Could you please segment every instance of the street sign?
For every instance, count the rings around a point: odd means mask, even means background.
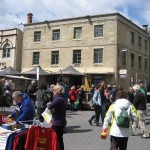
[[[119,72],[119,77],[122,78],[126,78],[127,76],[127,69],[120,69]]]

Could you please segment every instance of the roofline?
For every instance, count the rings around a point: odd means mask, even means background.
[[[10,29],[0,30],[1,31],[6,31],[17,30],[17,28],[14,28]]]
[[[67,18],[63,19],[53,20],[48,21],[48,20],[41,22],[26,24],[24,24],[25,27],[28,26],[36,25],[43,24],[51,23],[60,22],[70,21],[75,20],[79,20],[91,18],[95,18],[109,16],[119,16],[128,21],[132,24],[136,26],[138,28],[143,31],[145,31],[146,34],[148,34],[145,30],[130,20],[121,14],[117,12],[115,13],[108,13],[106,14],[92,15],[91,16],[89,15],[79,17]]]
[[[25,26],[29,26],[41,24],[50,23],[60,22],[69,21],[75,20],[88,19],[90,16],[90,18],[94,18],[108,16],[112,16],[119,15],[119,13],[108,13],[108,14],[94,15],[90,15],[92,16],[88,15],[79,17],[67,18],[63,19],[53,20],[48,21],[48,20],[41,22],[26,24],[23,25]]]

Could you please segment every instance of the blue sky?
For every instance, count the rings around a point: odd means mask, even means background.
[[[138,25],[141,26],[144,24],[146,24],[150,25],[150,0],[0,0],[0,29],[3,29],[19,27],[20,22],[21,23],[26,23],[26,14],[30,12],[33,13],[34,20],[32,21],[36,22],[48,20],[60,19],[65,18],[71,17],[75,17],[87,15],[91,15],[102,14],[119,12],[130,20],[131,20]]]

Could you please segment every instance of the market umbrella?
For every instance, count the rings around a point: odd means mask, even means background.
[[[8,75],[20,75],[20,72],[19,72],[10,66],[5,69],[3,70],[5,70],[5,74]]]
[[[60,68],[60,71],[53,73],[57,75],[63,74],[61,75],[83,75],[81,76],[85,75],[75,69],[71,66],[70,66],[66,67],[66,68],[61,70]]]
[[[37,68],[39,67],[39,75],[41,76],[50,75],[50,73],[49,73],[44,70],[39,66],[38,66],[28,71],[21,73],[24,75],[36,75],[37,73]]]

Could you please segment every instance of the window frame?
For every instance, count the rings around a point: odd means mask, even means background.
[[[131,67],[135,67],[135,54],[133,53],[131,53]]]
[[[138,45],[141,49],[142,45],[142,37],[138,35]]]
[[[34,31],[34,42],[40,42],[41,40],[41,31]],[[38,34],[39,33],[39,35],[35,35]]]
[[[135,44],[135,34],[132,30],[130,33],[131,39],[131,43],[134,44]]]
[[[52,41],[56,41],[60,40],[60,29],[53,29],[52,32]]]
[[[146,57],[144,60],[144,70],[147,71],[148,67],[148,59]]]
[[[148,49],[148,40],[146,38],[144,41],[145,47],[145,51],[149,50]]]
[[[81,59],[82,61],[81,57],[82,59],[81,49],[75,49],[77,50],[73,50],[73,64],[81,64]],[[76,59],[76,60],[75,61],[75,59]]]
[[[104,26],[100,24],[101,25],[94,25],[94,38],[103,37],[104,33]],[[99,29],[95,29],[98,27],[99,27]]]
[[[122,66],[126,66],[126,52],[122,52]]]
[[[103,62],[103,48],[95,48],[94,51],[94,64],[102,64]],[[97,52],[96,53],[96,51],[97,51]]]
[[[142,69],[142,56],[138,56],[138,69]]]
[[[2,58],[10,58],[10,44],[8,43],[6,43],[3,48],[3,51]]]
[[[32,63],[32,65],[39,65],[40,63],[40,52],[33,52]],[[38,58],[37,56],[38,54]],[[34,58],[35,57],[37,58]],[[34,61],[34,59],[35,59],[35,60]]]
[[[51,65],[58,65],[59,64],[59,51],[51,51]],[[58,58],[56,58],[58,56]],[[53,60],[55,60],[53,61]],[[53,58],[54,58],[54,59]]]

